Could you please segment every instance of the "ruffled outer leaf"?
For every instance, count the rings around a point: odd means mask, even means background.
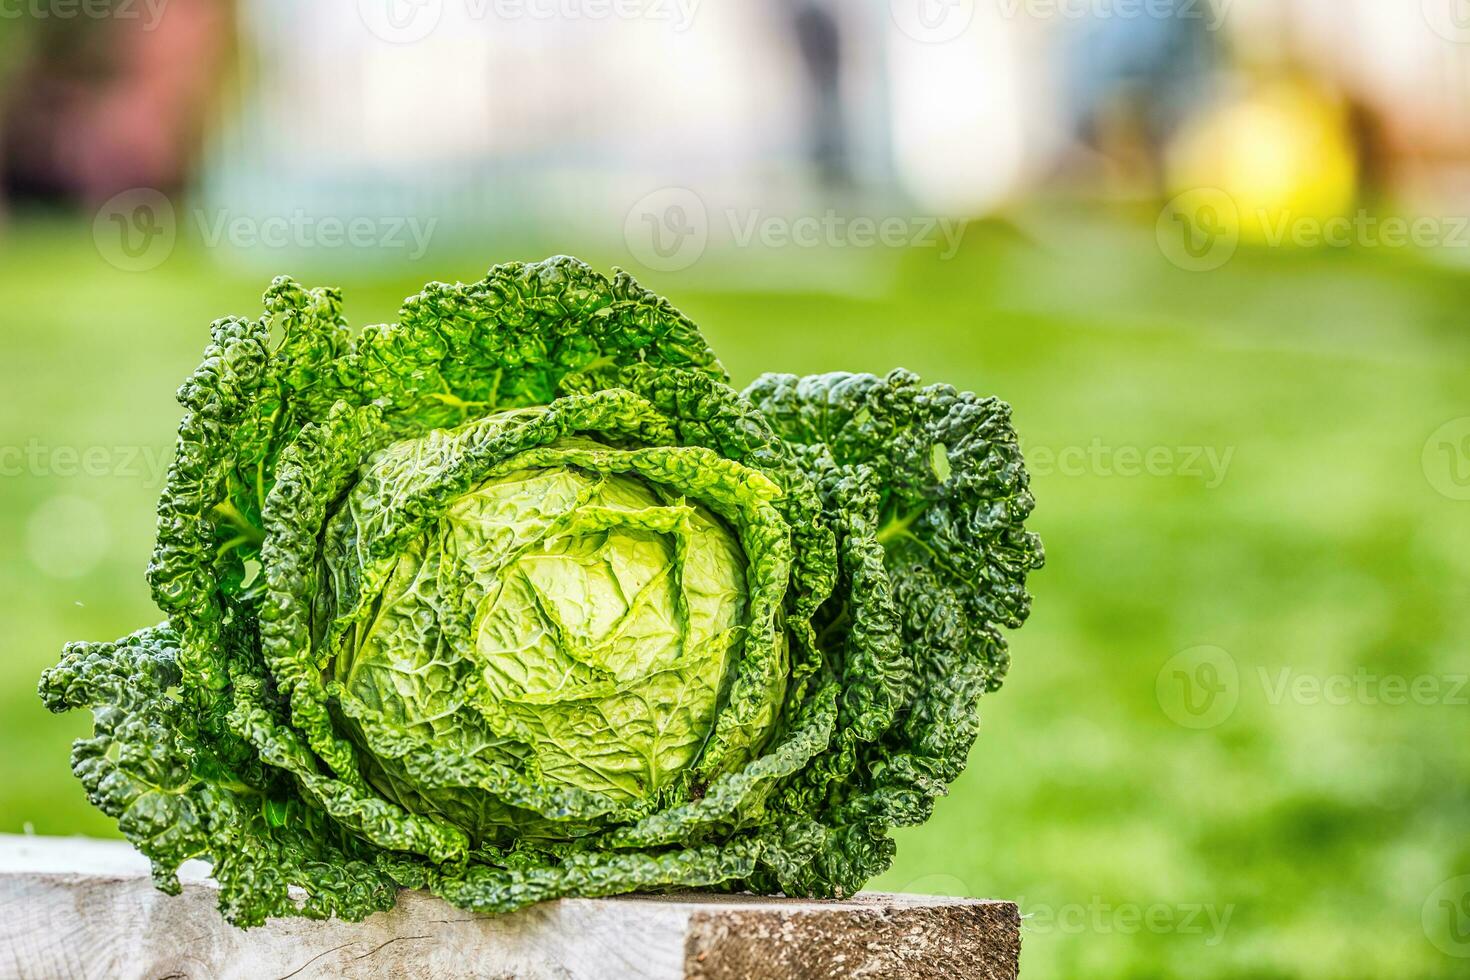
[[[834,742],[854,744],[851,770],[840,772],[829,802],[836,830],[814,873],[835,882],[859,882],[888,866],[892,853],[882,833],[887,827],[920,824],[963,769],[978,730],[977,698],[999,686],[1010,662],[1000,626],[1019,627],[1030,611],[1025,576],[1044,562],[1041,543],[1022,527],[1034,504],[1007,404],[940,385],[922,387],[914,374],[899,369],[886,377],[838,373],[816,376],[764,375],[745,391],[783,439],[795,444],[822,487],[827,514],[841,530],[844,577],[822,629],[843,640],[844,714]]]
[[[691,321],[621,272],[608,280],[572,258],[498,266],[477,284],[432,284],[404,304],[399,321],[349,337],[337,292],[275,280],[260,318],[216,321],[204,361],[179,392],[185,412],[148,575],[167,622],[113,643],[73,643],[40,683],[49,709],[90,708],[95,734],[76,743],[72,765],[89,796],[153,862],[159,887],[176,890],[175,869],[192,856],[213,861],[225,916],[245,926],[283,915],[361,917],[392,905],[397,886],[426,888],[467,909],[497,913],[549,898],[675,887],[747,888],[813,895],[850,894],[891,861],[890,827],[920,822],[962,768],[976,731],[975,698],[998,685],[1008,662],[999,627],[1018,627],[1029,609],[1024,576],[1042,561],[1039,542],[1021,526],[1033,504],[1005,404],[894,375],[767,376],[738,394]],[[529,614],[554,636],[567,682],[508,701],[474,666],[475,589],[523,553],[580,535],[590,556],[618,546],[613,533],[666,547],[674,591],[624,597],[669,648],[658,685],[573,631],[544,595]],[[527,473],[576,472],[577,495],[530,508],[539,521],[506,550],[423,556],[471,540],[449,534],[471,497]],[[575,757],[605,729],[629,740],[600,754],[624,767],[648,714],[654,731],[676,716],[704,730],[675,732],[663,743],[682,768],[649,781],[567,782]],[[706,636],[690,632],[694,521],[718,539],[726,527],[743,567],[698,602],[741,619]],[[387,688],[365,688],[354,673],[364,637],[384,635],[384,608],[406,600],[437,619],[401,619],[439,646],[416,648],[408,631]],[[560,746],[545,741],[551,720],[607,717]]]

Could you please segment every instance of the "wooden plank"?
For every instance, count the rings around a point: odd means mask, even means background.
[[[689,893],[555,901],[506,916],[475,916],[420,893],[404,891],[396,909],[357,923],[279,920],[246,932],[221,920],[207,866],[193,861],[183,869],[184,894],[170,898],[152,887],[145,859],[122,842],[0,835],[0,978],[163,978],[460,977],[593,980],[624,978],[725,980],[850,977],[1014,978],[1019,964],[1019,915],[1015,904],[1000,902],[866,893],[848,901],[830,902]]]

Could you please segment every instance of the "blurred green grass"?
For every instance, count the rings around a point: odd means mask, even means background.
[[[1470,871],[1470,713],[1453,681],[1470,670],[1470,504],[1437,493],[1420,456],[1439,425],[1470,414],[1470,276],[1415,254],[1244,252],[1212,274],[1187,273],[1167,265],[1146,228],[1031,219],[973,227],[953,261],[922,251],[829,258],[862,292],[749,289],[748,256],[708,255],[692,273],[644,276],[701,324],[740,384],[762,371],[911,370],[1009,400],[1035,466],[1036,528],[1045,538],[1050,563],[1034,577],[1035,615],[1013,641],[1014,668],[1002,692],[982,702],[984,726],[968,770],[926,826],[901,833],[897,865],[875,888],[1014,898],[1029,915],[1022,959],[1027,976],[1454,976],[1467,965],[1433,945],[1421,919],[1437,885]],[[152,512],[178,412],[171,394],[196,361],[213,317],[254,313],[266,281],[185,246],[148,274],[120,272],[100,260],[84,224],[22,221],[0,236],[1,539],[9,543],[0,574],[0,611],[10,644],[0,674],[0,832],[112,834],[67,771],[67,748],[87,719],[46,715],[34,695],[35,678],[68,639],[114,637],[156,620],[142,576],[152,537]],[[353,324],[383,321],[428,278],[477,278],[492,260],[540,255],[525,248],[438,255],[382,273],[294,258],[271,270],[344,286]],[[1182,727],[1155,684],[1170,657],[1203,644],[1224,649],[1238,670],[1235,711],[1213,728]],[[1281,670],[1318,679],[1362,672],[1437,680],[1439,703],[1394,705],[1275,697]],[[1116,473],[1129,447],[1155,451],[1160,475]]]

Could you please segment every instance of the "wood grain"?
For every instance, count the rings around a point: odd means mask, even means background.
[[[207,866],[192,861],[183,871],[184,894],[172,898],[152,888],[144,858],[123,842],[0,835],[0,978],[168,978],[457,977],[594,980],[613,978],[732,980],[736,978],[958,977],[997,980],[1018,975],[1019,915],[1012,903],[870,893],[834,902],[687,893],[607,899],[565,899],[504,916],[475,916],[420,893],[404,891],[396,909],[357,923],[281,920],[244,932],[221,920]]]

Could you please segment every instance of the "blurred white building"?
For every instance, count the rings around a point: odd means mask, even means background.
[[[738,232],[730,213],[979,216],[1054,177],[1119,174],[1134,185],[1102,182],[1107,191],[1158,193],[1165,145],[1183,122],[1270,72],[1301,72],[1364,112],[1392,165],[1379,175],[1417,193],[1442,194],[1460,178],[1470,149],[1470,19],[1458,17],[1457,0],[834,0],[322,0],[239,0],[241,62],[202,182],[207,207],[271,215],[406,216],[439,221],[439,237],[540,233],[567,248],[602,239],[615,249],[638,226],[682,235],[694,227],[714,245]]]
[[[595,227],[621,232],[632,206],[660,188],[690,188],[713,214],[730,207],[809,211],[827,207],[864,212],[981,214],[1022,182],[1027,154],[1037,148],[1026,127],[1043,119],[1048,93],[1040,62],[1022,51],[1031,26],[989,2],[937,3],[927,20],[919,16],[937,0],[905,0],[714,2],[706,0],[325,0],[312,4],[253,0],[240,4],[242,69],[226,124],[213,143],[204,191],[209,200],[266,213],[434,215],[471,235],[478,228]],[[824,112],[834,126],[841,159],[835,176],[818,158]],[[816,29],[796,30],[801,16],[816,17]],[[822,72],[832,73],[831,91],[823,93]]]

